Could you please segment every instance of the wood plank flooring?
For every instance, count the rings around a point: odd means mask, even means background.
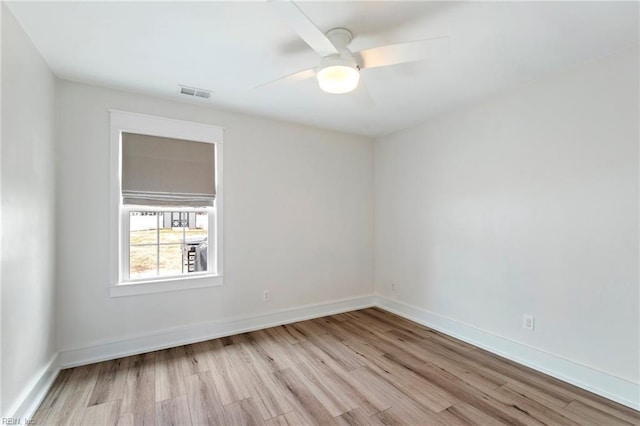
[[[33,419],[39,425],[302,425],[640,425],[640,413],[465,343],[376,308],[371,308],[145,354],[64,370],[60,374]]]

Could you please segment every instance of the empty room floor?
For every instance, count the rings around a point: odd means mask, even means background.
[[[63,370],[33,418],[37,424],[216,425],[264,424],[269,425],[329,424],[488,425],[500,424],[619,425],[640,424],[640,413],[563,382],[382,310],[370,308],[154,352]]]

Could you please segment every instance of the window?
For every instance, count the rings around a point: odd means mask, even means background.
[[[129,230],[128,240],[129,254],[127,267],[129,281],[142,280],[159,277],[169,277],[195,273],[208,272],[209,258],[208,241],[210,237],[209,214],[208,210],[193,210],[172,211],[148,210],[142,211],[126,209],[128,216],[122,229]]]
[[[222,284],[222,129],[213,126],[116,111],[111,111],[111,126],[112,200],[113,206],[112,229],[113,276],[110,289],[112,297],[210,286]]]

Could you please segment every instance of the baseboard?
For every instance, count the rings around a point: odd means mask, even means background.
[[[640,385],[635,383],[569,360],[485,331],[477,328],[402,302],[379,296],[375,296],[375,303],[380,308],[441,332],[541,372],[637,410],[640,410]]]
[[[632,382],[490,333],[411,305],[379,296],[363,296],[353,298],[275,311],[251,317],[232,318],[168,330],[121,340],[97,342],[90,346],[64,350],[55,355],[27,387],[16,405],[7,411],[10,417],[23,419],[32,417],[61,369],[143,353],[271,327],[375,306],[469,343],[564,381],[635,409],[640,409],[640,386]]]
[[[156,333],[132,337],[128,339],[98,342],[93,345],[79,348],[67,349],[60,352],[59,362],[60,368],[66,368],[164,349],[266,328],[374,306],[374,296],[363,296],[353,298],[274,311],[264,314],[251,317],[243,317],[231,318],[161,331]]]
[[[22,420],[20,424],[26,424],[25,419],[31,419],[52,385],[60,370],[58,362],[58,352],[51,357],[45,368],[44,366],[34,377],[31,382],[27,385],[18,399],[14,406],[7,410],[8,415],[3,414],[3,419],[10,418]]]

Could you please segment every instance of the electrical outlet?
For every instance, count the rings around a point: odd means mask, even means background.
[[[271,299],[271,294],[269,290],[265,290],[263,293],[263,300],[266,301],[270,301]]]
[[[396,285],[395,283],[391,283],[391,289],[394,294],[396,290]]]
[[[533,332],[535,324],[535,320],[534,316],[526,314],[523,314],[522,323],[522,327]]]

